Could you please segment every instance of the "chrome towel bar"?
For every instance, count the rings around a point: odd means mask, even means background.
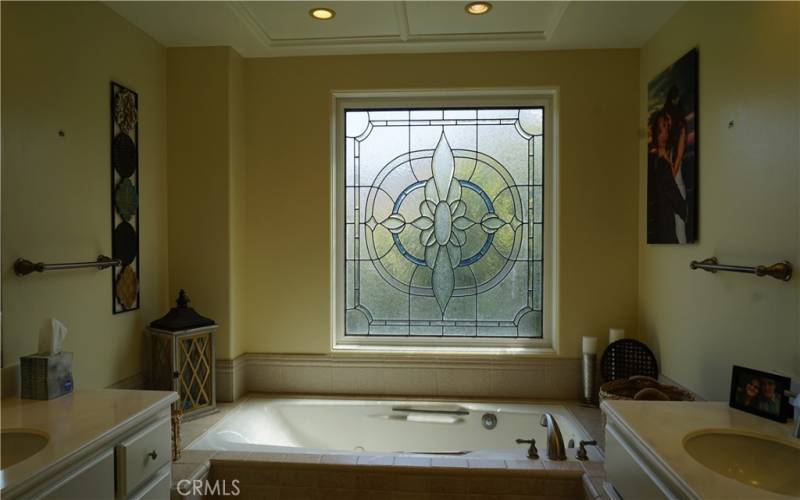
[[[46,264],[41,262],[35,263],[25,259],[20,258],[15,261],[14,266],[14,271],[17,276],[24,276],[34,272],[40,272],[55,270],[60,270],[86,268],[93,268],[104,269],[113,266],[121,265],[121,260],[108,257],[100,254],[95,261],[89,262],[67,263]]]
[[[780,262],[767,266],[762,265],[753,267],[747,266],[738,266],[719,264],[718,260],[714,256],[700,261],[692,261],[689,268],[693,270],[700,269],[713,273],[720,271],[725,271],[752,274],[759,276],[769,276],[783,281],[787,281],[791,280],[793,268],[791,263],[787,261]]]

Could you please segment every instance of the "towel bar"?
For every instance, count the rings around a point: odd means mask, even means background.
[[[700,261],[692,261],[689,268],[693,270],[700,269],[713,273],[720,271],[725,271],[752,274],[759,276],[769,276],[783,281],[787,281],[791,280],[793,268],[791,263],[787,261],[780,262],[767,266],[762,265],[753,267],[747,266],[738,266],[719,264],[718,260],[714,256]]]
[[[34,272],[40,272],[55,270],[75,269],[96,267],[101,270],[112,266],[121,265],[121,260],[108,257],[100,254],[95,261],[89,262],[67,263],[46,264],[41,262],[37,263],[21,258],[17,259],[14,264],[14,271],[17,276],[24,276]]]

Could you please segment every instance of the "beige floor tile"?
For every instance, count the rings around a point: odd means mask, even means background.
[[[203,464],[208,462],[217,452],[213,450],[182,450],[180,459],[175,463],[188,464]]]
[[[243,461],[247,460],[251,452],[235,451],[218,451],[212,458],[212,460],[227,461]]]
[[[440,467],[461,468],[465,469],[469,467],[468,459],[459,458],[455,458],[443,457],[441,458],[432,458],[431,463],[431,467]]]
[[[320,463],[321,457],[323,457],[319,454],[307,453],[290,453],[286,455],[285,461],[288,463]]]
[[[358,455],[337,454],[335,455],[322,455],[320,463],[325,464],[356,464],[358,459]]]
[[[430,458],[411,456],[399,456],[395,458],[394,465],[397,466],[422,467],[431,467],[431,460]]]
[[[506,469],[506,464],[504,460],[492,459],[468,459],[469,468],[474,469]]]
[[[545,471],[544,466],[541,460],[506,460],[506,468],[510,469],[519,470],[536,470]]]
[[[246,458],[247,461],[262,462],[285,462],[287,455],[282,453],[256,452],[254,452],[249,454]]]
[[[359,455],[357,461],[357,465],[380,466],[388,466],[393,465],[395,458],[393,455]]]

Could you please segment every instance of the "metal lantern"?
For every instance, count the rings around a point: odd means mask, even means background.
[[[192,308],[188,307],[190,299],[181,288],[175,306],[163,317],[150,323],[148,330],[151,344],[151,387],[156,390],[171,390],[179,393],[178,408],[183,414],[183,419],[188,420],[216,411],[215,375],[214,364],[215,359],[214,334],[218,327],[214,321],[200,315]]]

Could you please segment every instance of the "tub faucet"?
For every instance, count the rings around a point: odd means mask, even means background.
[[[558,461],[566,460],[566,453],[562,435],[554,417],[549,413],[544,413],[541,417],[539,424],[547,428],[547,455],[548,459]]]

